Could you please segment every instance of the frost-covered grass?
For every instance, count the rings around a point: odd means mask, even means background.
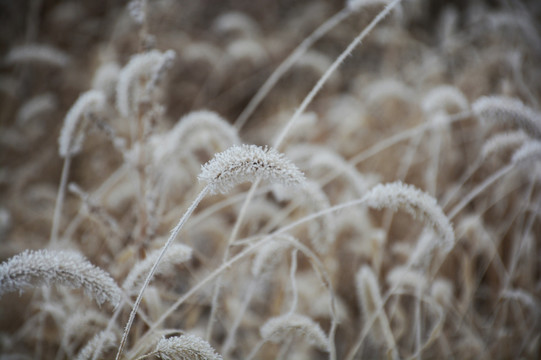
[[[207,359],[538,358],[541,354],[540,166],[541,158],[541,54],[540,5],[533,1],[430,1],[426,0],[243,2],[216,3],[164,0],[134,0],[128,3],[40,1],[2,5],[10,20],[2,24],[3,59],[0,76],[0,241],[0,358],[43,359]]]

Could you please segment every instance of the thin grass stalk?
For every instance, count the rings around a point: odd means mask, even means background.
[[[261,87],[250,101],[246,107],[236,120],[234,126],[239,130],[243,127],[248,119],[253,113],[257,107],[279,80],[299,59],[311,46],[334,27],[345,19],[352,13],[352,8],[346,7],[327,20],[321,25],[311,34],[300,43],[294,50],[274,71]]]
[[[479,184],[466,195],[462,199],[448,214],[448,218],[452,219],[462,210],[478,195],[488,187],[494,183],[502,177],[508,173],[514,168],[514,164],[512,163],[503,167],[499,170],[487,178],[480,184]]]
[[[421,311],[421,289],[420,287],[416,290],[415,309],[415,325],[414,323],[415,331],[415,353],[420,360],[421,354],[422,350],[421,345],[421,336],[422,330]]]
[[[249,286],[246,291],[243,301],[238,312],[235,317],[227,336],[222,349],[222,355],[227,358],[230,352],[235,344],[236,338],[236,333],[239,327],[243,317],[253,297],[256,287],[258,279],[256,276],[251,281]]]
[[[477,288],[482,280],[491,263],[498,257],[499,263],[503,265],[503,262],[498,253],[494,252],[492,257],[486,262],[482,268],[478,269],[478,273]],[[515,190],[521,186],[517,184],[517,187],[510,190],[508,193],[502,194],[492,201],[482,209],[478,210],[478,216],[482,216],[488,209],[501,201],[501,199],[509,195],[509,193]],[[514,215],[510,216],[503,228],[504,233],[509,229],[516,218],[521,212],[523,210],[518,210]],[[456,316],[458,324],[457,331],[461,329],[464,323],[468,320],[466,317],[467,313],[458,314],[457,312]],[[531,183],[525,195],[524,200],[525,201],[529,198],[533,189],[533,183]],[[443,262],[442,260],[433,273],[437,273]],[[500,245],[501,239],[500,237],[500,241],[496,241],[495,246],[497,249]],[[459,239],[463,234],[458,234]],[[494,317],[495,319],[496,315],[495,313]],[[494,319],[490,320],[494,322]],[[506,270],[503,268],[504,272]]]
[[[257,187],[261,181],[259,177],[252,185],[243,204],[233,228],[223,255],[222,262],[223,264],[229,257],[230,248],[237,236],[241,225],[247,212],[250,203],[257,189]],[[212,299],[211,312],[206,332],[205,339],[210,342],[214,323],[218,306],[218,302],[221,289],[222,277],[220,274],[214,286]]]
[[[473,175],[481,166],[483,162],[483,157],[478,157],[476,161],[467,169],[458,181],[454,186],[454,190],[453,190],[445,196],[442,202],[442,208],[446,208],[449,204],[458,194],[460,190],[463,186]]]
[[[442,123],[438,124],[433,122],[426,122],[417,126],[393,135],[378,142],[369,148],[352,157],[349,161],[352,164],[356,165],[362,162],[384,150],[419,133],[422,133],[437,126],[443,125]],[[463,112],[446,116],[445,124],[451,124],[455,122],[468,119],[472,115],[471,111],[465,111]]]
[[[204,189],[199,194],[173,229],[169,238],[163,247],[161,252],[149,273],[138,295],[131,312],[120,343],[116,357],[116,360],[120,360],[123,350],[126,344],[127,338],[143,296],[145,290],[149,284],[157,268],[165,253],[175,239],[178,234],[189,217],[191,215],[198,205],[210,190],[210,185],[206,185]]]
[[[72,157],[68,154],[64,160],[58,192],[54,210],[53,220],[52,225],[50,239],[50,246],[55,246],[57,242],[59,229],[66,190],[70,167]]]
[[[280,349],[276,358],[276,360],[285,360],[287,355],[290,351],[293,340],[293,337],[290,337],[280,348]]]
[[[117,319],[121,312],[124,304],[124,300],[117,308],[114,313],[112,317],[111,317],[105,330],[104,331],[108,332],[112,331],[112,328]],[[104,341],[100,341],[97,345],[91,360],[98,360],[98,358],[101,352],[104,345]]]
[[[250,353],[246,358],[246,360],[252,360],[257,354],[266,342],[265,340],[260,340],[254,347]]]
[[[276,139],[273,146],[274,148],[279,149],[280,146],[289,132],[290,129],[312,101],[332,74],[360,43],[373,29],[378,24],[380,23],[401,0],[394,0],[386,5],[384,9],[375,17],[369,25],[365,27],[361,33],[356,37],[331,65],[323,75],[305,98]]]
[[[312,214],[287,225],[268,235],[256,243],[252,244],[240,252],[225,263],[221,265],[194,286],[184,294],[161,315],[148,330],[146,336],[156,330],[177,308],[198,291],[225,271],[229,269],[236,263],[256,251],[259,247],[272,240],[276,235],[285,233],[296,227],[332,212],[338,211],[349,207],[358,205],[363,203],[366,199],[363,198],[340,204],[325,210]],[[312,251],[302,244],[297,242],[291,242],[305,254],[308,254],[309,258],[315,261],[319,268],[324,268]],[[330,286],[330,281],[327,275],[323,277],[326,278],[326,286]],[[334,306],[332,308],[334,314],[335,313]],[[334,295],[332,294],[333,301],[334,305]],[[290,242],[291,240],[286,240]]]
[[[431,160],[429,165],[428,174],[429,178],[426,180],[427,184],[427,193],[437,198],[437,186],[438,174],[440,163],[441,148],[442,136],[441,132],[443,131],[442,129],[437,127],[432,130],[432,134],[429,134],[431,145],[430,143],[431,151]]]
[[[205,278],[199,282],[183,295],[160,316],[148,330],[147,334],[151,333],[182,304],[190,297],[210,282],[219,276],[225,271],[232,267],[236,263],[255,251],[261,246],[278,234],[284,233],[298,226],[330,213],[335,212],[353,206],[359,205],[365,202],[367,198],[363,197],[362,198],[343,203],[304,217],[283,227],[268,235],[256,243],[251,245],[243,250],[226,262],[217,268]],[[295,242],[296,246],[306,254],[311,254],[309,257],[320,263],[312,252],[302,244]],[[334,306],[331,307],[333,314],[333,324],[331,328],[331,332],[333,336],[336,329],[337,323]],[[334,337],[330,338],[331,359],[335,359],[336,355],[334,347]],[[326,281],[326,286],[330,286],[330,282],[325,275]],[[332,302],[334,305],[334,297],[331,292]],[[362,340],[365,336],[361,336],[360,344],[362,344]],[[354,356],[356,351],[350,356]]]
[[[298,300],[298,296],[296,280],[295,276],[297,268],[297,254],[298,250],[294,249],[291,253],[290,279],[291,284],[292,298],[291,307],[289,311],[290,314],[294,313],[297,307]]]
[[[102,196],[105,192],[109,191],[114,184],[124,175],[128,168],[125,162],[120,167],[103,182],[103,183],[89,196],[93,198]],[[71,221],[66,228],[62,236],[63,237],[69,239],[73,237],[73,235],[83,220],[85,215],[79,210],[77,214]]]
[[[433,123],[424,123],[413,128],[400,132],[380,141],[374,145],[352,157],[348,162],[353,167],[398,143],[411,138],[417,135],[420,135],[436,126],[436,124],[432,122]],[[451,124],[455,122],[467,119],[471,116],[471,112],[467,111],[465,112],[446,117],[446,124]],[[320,185],[324,186],[329,183],[342,173],[335,169],[322,179]]]
[[[222,210],[227,207],[242,201],[247,197],[247,193],[239,193],[227,197],[214,204],[207,207],[196,214],[192,216],[190,223],[185,226],[189,229],[194,228],[201,223],[211,216]],[[263,186],[255,192],[254,196],[262,195],[266,193],[271,189],[270,186]]]
[[[272,148],[278,149],[284,140],[290,129],[330,77],[338,67],[353,50],[370,32],[401,0],[394,0],[385,7],[373,20],[348,46],[333,63],[308,94],[276,139]],[[240,228],[240,224],[243,219],[242,212],[248,206],[259,183],[259,179],[251,185],[249,196],[246,199],[238,218],[227,246],[224,255],[225,260],[229,254],[229,245],[233,242],[237,232],[236,229]],[[206,333],[206,339],[209,340],[212,332],[212,328],[216,314],[217,304],[219,293],[221,279],[219,279],[215,288],[213,295],[211,314]]]
[[[509,289],[510,285],[513,280],[513,276],[517,266],[524,244],[526,240],[526,237],[531,230],[534,222],[538,215],[541,208],[541,202],[539,198],[537,202],[533,202],[536,204],[534,211],[532,211],[527,220],[519,243],[514,245],[512,250],[511,261],[506,279],[505,278],[503,289],[505,290]],[[530,198],[533,188],[533,182],[530,182],[528,199]]]

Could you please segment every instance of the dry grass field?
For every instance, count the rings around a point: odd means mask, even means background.
[[[228,1],[146,0],[118,1],[0,0],[0,359],[132,359],[540,359],[541,346],[541,2],[532,0],[471,0]]]

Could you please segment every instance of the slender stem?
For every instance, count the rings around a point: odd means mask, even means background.
[[[289,313],[291,314],[295,312],[297,305],[298,301],[298,297],[296,280],[295,275],[297,268],[297,254],[298,250],[294,249],[291,253],[291,262],[290,277],[292,296],[292,300],[291,307]]]
[[[446,208],[456,196],[463,187],[463,186],[473,175],[480,167],[483,162],[483,157],[478,157],[477,159],[465,172],[453,187],[453,188],[449,193],[445,195],[444,199],[441,202],[441,207]]]
[[[158,353],[157,351],[153,351],[153,352],[143,355],[135,359],[136,360],[141,360],[147,358],[151,356],[157,355]]]
[[[125,174],[129,167],[124,163],[112,173],[90,196],[91,199],[102,198],[104,194],[110,190],[114,184],[120,180]],[[70,222],[67,226],[63,233],[62,237],[67,238],[71,238],[79,226],[82,222],[85,216],[80,209],[77,214]]]
[[[232,231],[228,240],[228,242],[223,255],[222,263],[225,263],[229,257],[230,248],[237,236],[240,229],[241,224],[247,211],[249,204],[254,195],[257,188],[261,180],[259,177],[252,185],[240,211]],[[209,343],[212,333],[212,331],[218,307],[218,302],[221,289],[222,275],[220,275],[217,280],[213,290],[212,304],[211,308],[211,312],[208,323],[206,333],[206,339]]]
[[[236,263],[255,251],[261,246],[271,240],[278,234],[284,233],[298,226],[330,213],[335,212],[350,207],[362,204],[366,200],[362,198],[337,205],[305,217],[285,226],[246,248],[216,269],[184,294],[160,316],[148,330],[147,334],[151,333],[181,305],[189,298],[202,288]],[[302,244],[297,242],[291,242],[305,254],[307,254],[321,269],[323,267],[311,250]],[[334,293],[331,292],[331,311],[334,319],[336,317]],[[323,276],[327,287],[332,290],[330,286],[330,279],[324,273]]]
[[[290,349],[292,345],[293,341],[293,337],[287,337],[284,342],[281,346],[279,351],[276,357],[276,360],[284,360],[288,358],[286,357],[290,352]]]
[[[105,331],[111,331],[113,325],[120,314],[122,310],[123,305],[124,301],[123,303],[119,304],[113,315],[109,321]],[[97,360],[105,341],[105,339],[101,339],[100,343],[96,346],[96,349],[95,349],[91,360]]]
[[[250,303],[254,293],[256,286],[258,278],[254,277],[251,282],[245,294],[244,299],[242,303],[238,313],[236,315],[227,337],[224,343],[222,350],[222,356],[226,358],[228,357],[229,353],[234,345],[236,340],[236,333],[244,315]]]
[[[248,356],[247,355],[246,360],[252,360],[255,356],[260,350],[262,348],[266,341],[264,340],[260,340],[252,350]]]
[[[64,161],[59,188],[56,201],[54,212],[50,238],[50,245],[53,246],[55,245],[58,239],[58,235],[60,222],[67,183],[70,168],[71,160],[71,155],[69,154],[65,157]]]
[[[243,127],[249,117],[250,117],[257,107],[279,80],[308,49],[318,40],[338,24],[352,13],[350,8],[344,8],[317,28],[314,32],[302,41],[298,46],[275,70],[261,87],[251,100],[247,106],[239,116],[235,122],[234,126],[239,130]]]
[[[350,163],[355,165],[373,156],[386,149],[419,133],[423,133],[430,129],[440,125],[433,122],[427,122],[393,135],[383,140],[379,141],[371,147],[359,153],[349,160]],[[471,116],[471,111],[465,111],[463,112],[447,117],[446,124],[451,124],[457,121],[464,120]]]
[[[448,216],[449,220],[453,219],[469,202],[488,187],[510,171],[514,168],[514,164],[511,163],[501,169],[489,177],[485,179],[482,183],[478,185],[464,197],[461,202],[456,205],[449,213]]]
[[[127,338],[143,296],[145,290],[149,284],[158,266],[166,252],[174,240],[189,217],[193,212],[197,206],[210,190],[210,186],[208,184],[199,194],[179,221],[177,225],[173,229],[169,238],[163,247],[156,261],[150,271],[140,291],[130,314],[128,322],[125,328],[119,348],[116,356],[116,360],[120,360],[122,352],[126,344]]]
[[[513,280],[513,276],[517,266],[527,240],[527,236],[530,231],[537,216],[538,211],[541,207],[541,202],[538,201],[533,203],[536,205],[529,217],[526,224],[522,226],[523,232],[521,238],[519,242],[514,244],[511,257],[509,268],[504,284],[503,289],[508,290]],[[528,198],[530,197],[533,189],[533,182],[530,183],[528,194],[529,194]]]
[[[335,336],[338,325],[338,317],[334,316],[332,320],[331,329],[330,327],[329,336],[329,359],[332,360],[336,360],[337,358],[335,340]]]
[[[361,33],[356,37],[340,55],[331,65],[308,94],[294,114],[278,136],[275,141],[273,147],[277,149],[283,142],[290,129],[319,92],[328,79],[345,59],[346,57],[350,55],[353,50],[373,29],[378,23],[382,21],[401,0],[394,0],[385,7],[372,21],[369,25],[365,27]]]

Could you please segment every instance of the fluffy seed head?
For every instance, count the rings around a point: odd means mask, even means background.
[[[218,114],[214,112],[206,110],[201,110],[197,111],[193,111],[182,117],[174,127],[165,135],[153,138],[152,142],[155,143],[154,157],[157,161],[161,161],[174,154],[180,152],[182,148],[185,148],[187,142],[202,144],[212,143],[209,138],[216,139],[220,150],[225,149],[235,144],[239,144],[240,140],[237,130],[228,122]]]
[[[260,329],[261,336],[265,340],[277,343],[281,342],[295,335],[299,335],[303,337],[311,344],[324,351],[328,351],[329,346],[329,342],[326,335],[318,324],[308,317],[298,314],[287,314],[272,318],[265,323]]]
[[[141,279],[141,276],[148,273],[159,256],[161,250],[155,250],[148,255],[144,260],[136,264],[129,273],[124,282],[122,288],[127,291],[133,290]],[[192,249],[184,244],[173,244],[165,254],[157,270],[159,272],[163,272],[165,271],[174,264],[178,264],[189,260],[192,256]]]
[[[215,157],[202,166],[198,179],[207,183],[210,187],[210,193],[226,193],[235,186],[244,182],[253,182],[260,178],[266,179],[273,183],[279,183],[285,185],[299,185],[305,181],[303,173],[282,154],[272,148],[265,147],[261,147],[254,145],[235,145],[228,149],[215,155]]]
[[[86,117],[90,114],[101,111],[105,107],[106,99],[102,91],[95,90],[89,90],[81,95],[71,108],[66,115],[59,139],[59,153],[61,157],[73,156],[81,150],[87,124]]]
[[[172,55],[170,52],[161,53],[160,51],[154,50],[149,52],[135,55],[131,59],[122,70],[119,75],[116,91],[117,101],[117,107],[121,115],[125,117],[129,117],[133,113],[134,99],[141,95],[146,89],[140,87],[134,89],[136,83],[138,79],[145,78],[147,83],[153,83],[154,79],[163,67],[165,62],[169,61]]]
[[[51,93],[47,93],[33,97],[22,105],[17,114],[17,124],[23,126],[29,123],[30,120],[35,118],[39,116],[50,112],[56,109],[58,104],[57,98]]]
[[[526,106],[519,100],[501,96],[488,96],[480,98],[473,103],[472,108],[473,112],[481,119],[486,122],[510,123],[524,130],[529,134],[535,137],[541,137],[541,115],[530,108]]]
[[[441,247],[444,252],[451,250],[455,242],[454,232],[451,223],[433,197],[414,187],[400,182],[393,182],[395,183],[380,184],[371,189],[365,197],[366,202],[370,207],[378,209],[387,208],[397,211],[399,208],[404,210],[413,216],[417,217],[433,226],[442,239]]]
[[[283,235],[277,235],[276,238],[260,247],[253,261],[251,271],[254,276],[258,276],[265,271],[273,267],[282,257],[282,252],[287,249],[290,245],[287,243],[287,239],[291,239],[295,240],[291,235],[285,234]]]
[[[425,113],[429,114],[433,114],[439,111],[443,111],[448,114],[454,110],[464,111],[467,110],[469,104],[463,93],[457,87],[446,85],[434,87],[425,97],[422,102],[422,108]]]
[[[93,357],[95,352],[100,348],[98,355],[98,357],[101,356],[102,352],[107,349],[113,348],[115,344],[116,338],[116,334],[111,331],[105,330],[96,334],[79,352],[75,360],[89,360]]]
[[[93,265],[83,256],[78,252],[70,251],[38,250],[34,251],[27,250],[14,256],[0,265],[0,296],[6,292],[21,291],[26,288],[45,283],[56,282],[74,288],[83,288],[88,296],[93,297],[100,304],[107,301],[116,306],[121,300],[121,290],[109,274]]]
[[[4,61],[8,64],[27,63],[39,63],[59,67],[63,67],[67,65],[70,60],[68,55],[60,50],[45,44],[26,44],[28,45],[23,45],[12,48],[6,56]]]
[[[481,152],[483,158],[487,158],[496,153],[503,152],[507,150],[515,148],[525,143],[529,139],[528,135],[521,130],[512,132],[500,133],[495,135],[486,141],[483,146]]]
[[[156,355],[161,359],[166,360],[221,360],[222,356],[216,353],[209,343],[198,337],[193,335],[186,334],[178,337],[163,338],[159,341],[155,350]]]

